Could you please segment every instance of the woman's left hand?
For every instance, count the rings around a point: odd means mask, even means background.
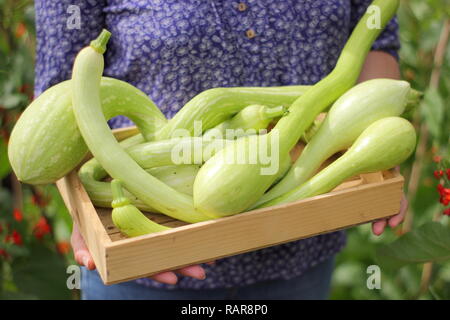
[[[407,210],[408,206],[408,202],[404,193],[403,193],[400,205],[400,212],[397,214],[387,219],[384,219],[378,220],[372,223],[372,231],[375,235],[379,236],[380,235],[384,232],[385,227],[389,224],[390,227],[393,228],[397,226],[404,220]]]

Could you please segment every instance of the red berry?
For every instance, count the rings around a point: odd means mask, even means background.
[[[434,173],[435,178],[438,179],[443,176],[443,170],[435,170]]]
[[[22,22],[20,23],[16,26],[15,35],[18,38],[22,37],[25,33],[27,30],[25,25]]]
[[[440,201],[444,206],[447,206],[450,202],[450,197],[442,197],[441,196]]]
[[[65,241],[61,241],[56,244],[58,252],[64,255],[70,252],[70,246],[69,242]]]
[[[5,242],[11,242],[19,246],[23,244],[22,236],[20,234],[17,230],[13,230],[12,234],[5,237]]]
[[[50,233],[51,229],[51,228],[47,221],[45,217],[41,217],[37,223],[34,228],[34,234],[37,239],[42,239],[44,235]]]
[[[448,208],[444,210],[443,213],[445,215],[450,216],[450,208]]]
[[[19,222],[21,222],[23,220],[23,216],[21,211],[18,209],[14,209],[13,214],[14,219]]]

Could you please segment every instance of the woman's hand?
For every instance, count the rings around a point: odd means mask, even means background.
[[[408,202],[404,193],[403,193],[400,205],[400,212],[397,214],[387,219],[384,219],[378,220],[372,223],[372,231],[375,235],[379,236],[380,235],[384,232],[386,225],[388,225],[392,228],[396,227],[397,226],[404,220],[407,210],[408,206]]]
[[[399,225],[404,220],[408,207],[408,201],[404,193],[403,192],[402,197],[400,204],[400,209],[399,213],[387,219],[383,219],[375,221],[372,225],[372,232],[376,235],[378,236],[382,234],[387,224],[392,228],[393,228]],[[398,174],[400,171],[400,169],[398,165],[396,168],[395,166],[395,170]]]
[[[71,243],[74,253],[75,260],[81,265],[86,267],[89,270],[94,270],[96,267],[92,257],[85,243],[79,230],[78,226],[74,221],[73,229],[71,237]],[[172,271],[163,272],[159,274],[154,275],[149,278],[159,282],[169,284],[176,284],[178,280],[177,274],[186,276],[201,280],[205,279],[206,276],[205,271],[201,266],[197,265],[193,265],[176,270]]]

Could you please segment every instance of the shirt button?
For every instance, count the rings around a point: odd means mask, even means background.
[[[242,12],[243,10],[244,12],[247,8],[247,5],[244,3],[242,2],[238,4],[238,10]]]
[[[246,31],[246,36],[250,39],[254,38],[256,35],[254,30],[252,29],[250,29]]]

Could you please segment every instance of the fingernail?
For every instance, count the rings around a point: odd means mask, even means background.
[[[175,274],[174,277],[174,278],[168,282],[168,284],[172,284],[173,285],[177,284],[178,280],[178,278]]]
[[[84,255],[83,261],[83,265],[87,268],[89,268],[89,257],[85,256]]]

